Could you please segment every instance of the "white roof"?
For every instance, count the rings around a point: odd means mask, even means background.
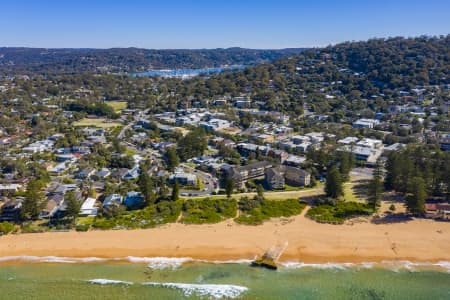
[[[87,198],[83,203],[81,207],[81,210],[89,210],[93,208],[94,208],[94,203],[95,205],[96,199],[94,198]]]

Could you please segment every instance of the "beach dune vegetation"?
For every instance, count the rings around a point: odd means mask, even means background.
[[[318,222],[323,223],[329,223],[342,224],[348,219],[355,217],[362,216],[367,216],[371,215],[374,211],[372,207],[368,204],[357,202],[343,202],[339,201],[339,202],[327,204],[321,204],[312,208],[307,211],[306,216]]]
[[[235,199],[219,199],[206,198],[202,199],[189,199],[184,201],[182,208],[182,215],[181,222],[188,224],[196,224],[213,223],[217,223],[229,218],[235,217],[237,212],[237,203]]]
[[[240,213],[239,217],[235,218],[236,223],[248,225],[258,225],[271,218],[290,217],[300,214],[306,206],[306,204],[297,199],[275,200],[267,200],[260,197],[256,196],[252,198],[243,197],[238,201]]]

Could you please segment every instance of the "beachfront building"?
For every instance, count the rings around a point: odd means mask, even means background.
[[[141,206],[144,204],[144,199],[143,195],[139,192],[133,191],[129,191],[131,192],[128,192],[125,198],[124,203],[128,208],[133,208]]]
[[[425,206],[425,216],[429,218],[439,219],[444,220],[450,220],[450,204],[446,203],[426,203]]]
[[[110,194],[112,195],[108,195],[104,200],[102,206],[103,208],[111,206],[119,206],[121,205],[123,201],[123,197],[121,195],[117,194]]]
[[[82,216],[96,216],[98,211],[96,207],[95,208],[96,199],[94,198],[87,198],[83,203],[80,209],[79,215]]]
[[[267,185],[272,189],[283,189],[285,184],[292,186],[299,187],[304,187],[310,185],[311,179],[310,173],[302,169],[290,166],[283,165],[265,170],[265,180]]]
[[[265,161],[260,161],[247,165],[238,167],[234,166],[224,165],[222,168],[226,175],[232,178],[234,182],[238,187],[243,185],[247,180],[264,176],[265,170],[272,167],[272,163]]]

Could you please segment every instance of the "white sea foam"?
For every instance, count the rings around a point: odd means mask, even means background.
[[[280,264],[285,268],[292,269],[304,268],[325,269],[346,269],[355,266],[355,264],[351,263],[313,263],[293,262],[285,262]]]
[[[88,280],[89,283],[103,285],[109,285],[113,284],[113,285],[117,284],[128,285],[132,285],[133,283],[133,282],[117,280],[105,279],[91,279],[93,280]]]
[[[154,257],[138,258],[134,257],[136,258],[130,259],[130,261],[135,262],[143,262],[147,263],[149,268],[154,269],[160,270],[167,269],[171,269],[173,270],[179,267],[185,263],[193,260],[192,258],[186,257],[177,258],[175,257]]]
[[[194,259],[189,257],[138,257],[132,256],[112,258],[90,257],[83,257],[43,256],[8,256],[0,257],[0,263],[5,262],[19,261],[39,263],[86,263],[105,262],[124,261],[139,264],[148,264],[149,268],[161,270],[164,269],[175,269],[187,262],[195,262],[217,264],[249,264],[253,261],[249,259],[227,260],[212,260],[214,261]],[[394,271],[407,270],[411,272],[422,269],[431,268],[442,270],[450,273],[450,261],[428,262],[395,261],[386,260],[381,262],[344,263],[307,263],[295,261],[280,262],[281,266],[288,269],[303,268],[326,269],[370,268],[377,267],[385,268]]]
[[[205,260],[199,260],[199,262],[209,263],[218,264],[249,264],[254,260],[248,259],[239,259],[237,260],[215,260],[211,261]]]
[[[194,295],[194,294],[201,297],[210,297],[215,299],[230,298],[236,298],[240,296],[244,292],[249,291],[247,287],[235,285],[217,284],[199,284],[177,283],[166,283],[148,282],[144,283],[144,285],[153,286],[157,286],[169,288],[178,289],[182,291],[184,295],[188,297]]]
[[[48,256],[6,256],[4,257],[0,257],[0,262],[17,261],[35,262],[54,263],[82,263],[101,262],[109,260],[105,258],[91,257],[78,258],[76,257],[70,257]]]
[[[391,261],[373,262],[351,263],[323,263],[319,264],[298,262],[292,261],[280,263],[281,266],[287,269],[309,268],[318,269],[340,269],[342,270],[351,268],[362,269],[370,269],[376,267],[384,268],[395,272],[399,272],[401,270],[406,270],[411,272],[418,271],[429,268],[440,269],[446,271],[450,273],[450,261],[440,261],[436,263],[428,262],[413,262],[405,260],[400,261]]]
[[[446,270],[446,271],[450,273],[450,261],[440,261],[434,264],[434,265],[441,268]]]

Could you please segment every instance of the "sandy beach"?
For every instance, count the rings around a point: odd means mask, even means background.
[[[281,257],[281,261],[298,261],[310,263],[341,262],[380,262],[386,260],[407,260],[417,262],[427,262],[450,261],[450,223],[419,219],[403,222],[387,224],[374,224],[367,221],[355,222],[351,225],[337,225],[319,224],[304,217],[304,213],[298,217],[282,220],[273,220],[259,226],[249,226],[239,225],[230,220],[215,225],[194,225],[172,224],[152,229],[138,230],[121,230],[78,232],[60,232],[0,236],[0,257],[26,255],[37,256],[96,257],[112,258],[129,256],[150,257],[189,257],[197,259],[216,260],[251,259],[273,246],[281,245],[287,242],[288,246]]]

